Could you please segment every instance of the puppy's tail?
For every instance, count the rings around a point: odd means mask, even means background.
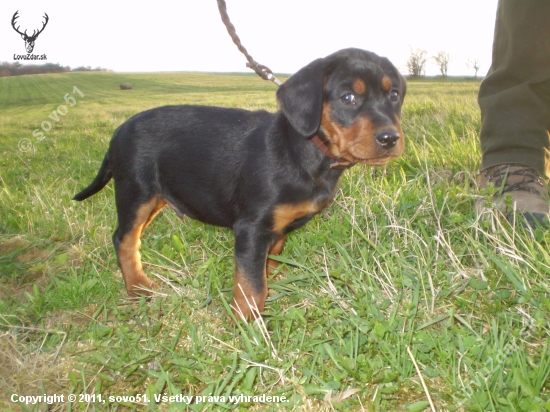
[[[107,153],[100,168],[96,177],[90,185],[80,192],[73,197],[73,200],[81,201],[93,195],[98,192],[105,187],[112,177],[112,172],[110,168],[109,163],[108,157],[109,153]]]

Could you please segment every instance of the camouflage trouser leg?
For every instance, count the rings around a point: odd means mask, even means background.
[[[482,170],[500,164],[520,163],[532,167],[550,179],[550,0],[499,0],[493,48],[492,64],[487,76],[482,82],[479,93],[479,101],[482,117],[482,124],[480,137],[482,152]]]

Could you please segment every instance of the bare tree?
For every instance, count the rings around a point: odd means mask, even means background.
[[[425,68],[427,60],[427,52],[421,49],[417,49],[413,51],[411,47],[411,54],[406,64],[409,71],[409,74],[413,77],[420,77],[425,75]]]
[[[438,67],[440,72],[443,77],[447,77],[448,70],[448,66],[451,59],[451,57],[449,53],[444,51],[439,51],[433,58],[435,61]]]
[[[475,71],[475,78],[477,78],[477,75],[480,68],[480,63],[478,58],[474,58],[476,59],[468,59],[467,63],[466,61],[466,66],[470,69],[474,69]]]

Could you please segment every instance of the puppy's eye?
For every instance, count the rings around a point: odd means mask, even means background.
[[[342,102],[343,103],[347,105],[355,105],[356,103],[356,98],[354,94],[350,93],[345,93],[340,99]]]
[[[397,102],[399,99],[399,94],[397,90],[393,89],[390,92],[389,97],[392,102]]]

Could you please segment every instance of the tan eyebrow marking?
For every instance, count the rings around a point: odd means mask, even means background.
[[[382,87],[387,91],[391,90],[392,82],[389,76],[385,75],[382,79]]]
[[[359,78],[357,78],[354,82],[352,86],[353,90],[358,94],[362,94],[365,92],[366,88],[366,86],[363,80]]]

